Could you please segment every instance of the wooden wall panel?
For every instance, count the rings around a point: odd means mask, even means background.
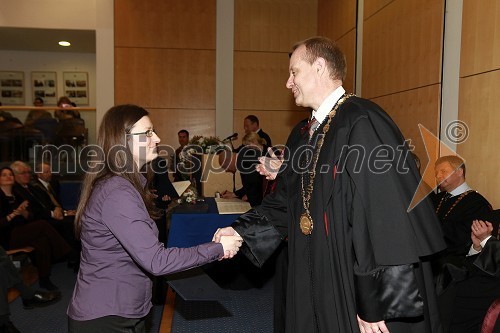
[[[115,103],[136,103],[146,107],[169,108],[207,109],[215,109],[215,51],[209,50],[182,50],[160,49],[128,48],[115,48]]]
[[[238,140],[235,141],[234,146],[239,146],[244,135],[243,124],[244,118],[249,115],[252,114],[258,117],[260,126],[271,138],[273,145],[281,144],[285,144],[292,129],[302,120],[310,116],[310,111],[301,107],[301,110],[295,111],[250,110],[235,110],[233,119],[235,132],[239,133]]]
[[[500,68],[500,1],[496,0],[464,0],[463,5],[461,55],[461,63],[460,76],[462,77],[493,70]]]
[[[397,0],[364,0],[364,4],[363,13],[364,19],[366,19],[373,15],[378,11],[382,9],[386,6],[392,2]]]
[[[287,53],[249,52],[234,52],[234,109],[279,110],[283,110],[298,109],[293,100],[293,96],[286,87],[286,82],[288,78],[289,57]]]
[[[364,22],[362,90],[364,97],[372,98],[419,87],[440,83],[441,67],[442,40],[444,9],[444,0],[395,0]]]
[[[420,132],[418,125],[421,124],[434,135],[438,136],[440,116],[440,84],[430,86],[373,99],[373,101],[381,106],[392,118],[396,123],[404,135],[405,139],[411,139],[411,144],[415,146],[414,154],[415,152],[420,159],[423,167],[427,164],[426,150]]]
[[[334,40],[338,40],[351,31],[356,28],[357,4],[357,0],[318,0],[318,35],[328,37]]]
[[[343,83],[343,87],[349,92],[355,92],[356,62],[356,28],[348,33],[336,41],[343,52],[346,58],[347,66],[347,71],[346,78]]]
[[[183,109],[166,109],[146,108],[148,110],[156,132],[161,139],[161,145],[169,145],[175,149],[179,146],[177,132],[182,129],[187,129],[191,137],[195,135],[211,136],[215,135],[215,109],[193,109],[189,110]]]
[[[115,1],[115,46],[167,48],[196,49],[215,49],[216,23],[216,0],[191,0],[187,1],[171,0],[148,0],[144,1],[128,0]]]
[[[457,153],[466,159],[467,173],[467,181],[471,187],[482,193],[496,209],[500,208],[500,174],[497,169],[500,164],[500,156],[497,148],[500,141],[500,115],[497,111],[500,105],[500,95],[498,91],[500,84],[500,71],[496,71],[460,79],[459,118],[467,124],[469,131],[468,139],[462,144],[457,145]]]
[[[317,0],[235,0],[235,29],[234,50],[257,51],[289,52],[292,44],[309,37],[317,34],[317,22],[316,18]]]

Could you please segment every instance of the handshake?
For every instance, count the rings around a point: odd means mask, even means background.
[[[224,252],[224,256],[219,260],[233,258],[237,253],[243,242],[242,237],[231,227],[227,227],[225,228],[219,228],[214,235],[212,241],[217,243],[221,243],[223,247]]]

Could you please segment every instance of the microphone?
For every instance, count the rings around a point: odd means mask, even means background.
[[[234,132],[236,133],[234,133],[226,138],[227,139],[222,140],[225,142],[226,141],[230,141],[238,137],[238,133]]]

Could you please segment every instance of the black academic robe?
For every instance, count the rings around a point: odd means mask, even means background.
[[[438,279],[437,285],[441,315],[445,333],[479,333],[485,316],[488,309],[495,300],[500,298],[500,242],[492,236],[486,243],[482,251],[478,254],[466,257],[462,257],[462,263],[459,267],[448,263]]]
[[[241,216],[232,226],[245,240],[244,253],[257,264],[262,264],[283,239],[288,239],[289,260],[286,311],[286,332],[323,332],[340,333],[359,332],[356,315],[371,322],[385,319],[391,333],[410,332],[440,332],[440,324],[437,316],[435,295],[430,266],[423,258],[440,251],[445,247],[440,227],[431,203],[426,199],[412,210],[407,211],[420,178],[414,161],[409,154],[401,133],[387,114],[372,102],[352,96],[338,110],[330,125],[317,165],[310,207],[314,228],[312,235],[303,235],[299,227],[299,219],[303,211],[300,168],[301,164],[300,152],[308,141],[307,130],[301,130],[305,123],[299,124],[292,132],[287,143],[288,149],[275,192],[264,198],[262,205]],[[321,133],[325,122],[314,133]],[[376,156],[386,156],[376,161]],[[413,318],[403,320],[401,316]]]
[[[481,217],[489,213],[492,209],[490,204],[482,195],[475,191],[472,191],[464,196],[458,195],[445,200],[442,199],[446,193],[442,192],[435,196],[434,203],[439,220],[441,221],[443,232],[447,246],[446,255],[463,257],[467,254],[472,243],[471,238],[471,228],[473,220]]]

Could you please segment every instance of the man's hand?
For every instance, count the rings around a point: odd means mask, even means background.
[[[239,236],[236,232],[232,227],[226,227],[224,228],[219,228],[214,235],[212,241],[217,242],[217,243],[220,242],[221,236],[235,236],[235,235]]]
[[[480,243],[485,239],[492,234],[493,228],[493,224],[487,221],[478,220],[474,220],[471,227],[471,238],[473,243],[473,247],[476,251],[480,251],[481,247]]]
[[[256,165],[256,169],[260,174],[264,176],[269,180],[273,180],[276,178],[281,166],[283,162],[283,157],[281,153],[280,156],[276,156],[274,152],[271,148],[268,148],[268,152],[271,157],[264,157],[266,156],[259,157],[260,164]]]
[[[234,257],[237,253],[243,242],[243,239],[239,236],[221,236],[220,241],[223,247],[224,251],[224,256],[220,259],[229,259]]]
[[[377,322],[373,323],[371,323],[364,321],[358,316],[357,317],[358,323],[361,333],[381,333],[379,332],[386,333],[390,333],[390,332],[386,326],[384,321]]]
[[[64,219],[64,212],[62,208],[60,207],[56,207],[53,211],[53,215],[52,217],[57,220],[61,220]]]

